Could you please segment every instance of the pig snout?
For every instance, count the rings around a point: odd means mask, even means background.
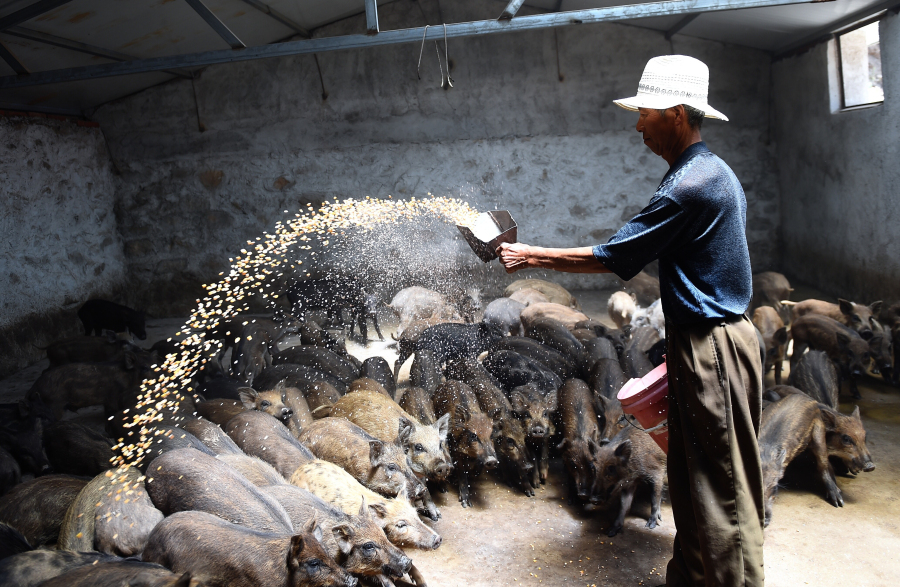
[[[437,478],[441,479],[445,478],[450,475],[451,468],[448,462],[442,461],[435,467],[434,471]]]
[[[401,577],[411,569],[412,565],[412,559],[405,555],[401,555],[396,561],[395,563],[389,565],[385,565],[383,569],[383,573],[388,576],[395,577]]]
[[[281,419],[285,420],[290,419],[293,415],[293,410],[289,408],[286,407],[281,409]]]
[[[536,438],[543,438],[546,434],[546,428],[541,424],[535,424],[531,425],[529,432],[529,436]]]
[[[493,455],[489,455],[485,460],[484,465],[487,470],[491,470],[497,467],[498,463],[498,459]]]
[[[432,550],[436,550],[441,545],[442,541],[442,539],[440,535],[435,534],[433,538],[432,537],[431,548]]]
[[[875,463],[872,461],[870,457],[865,459],[863,467],[863,471],[865,472],[869,472],[873,471],[876,467]]]
[[[350,575],[349,574],[346,578],[344,583],[345,587],[357,587],[358,583],[358,580],[354,577]]]

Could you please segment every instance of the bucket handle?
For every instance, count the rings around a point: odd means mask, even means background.
[[[621,424],[624,421],[634,427],[636,429],[648,433],[661,429],[668,426],[667,419],[664,420],[659,424],[649,429],[645,429],[637,425],[630,419],[624,414],[620,418],[617,423]]]

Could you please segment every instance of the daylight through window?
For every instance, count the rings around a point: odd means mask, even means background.
[[[837,36],[838,59],[840,60],[840,70],[843,108],[883,102],[884,98],[879,37],[879,22],[877,21]]]

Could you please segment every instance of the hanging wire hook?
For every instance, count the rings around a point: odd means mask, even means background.
[[[453,87],[453,81],[450,74],[447,38],[447,33],[446,24],[443,24],[444,33],[445,49],[445,60],[447,71],[447,83],[450,89]],[[443,80],[442,76],[442,88],[444,87]]]
[[[431,25],[425,25],[425,28],[423,34],[422,44],[420,50],[420,54],[417,66],[417,76],[418,80],[421,80],[420,69],[422,57],[424,49],[425,40],[427,33],[427,28]]]
[[[441,88],[445,88],[445,80],[444,76],[443,65],[441,62],[439,51],[439,46],[436,40],[435,45],[437,60],[438,58],[439,67],[441,75]]]

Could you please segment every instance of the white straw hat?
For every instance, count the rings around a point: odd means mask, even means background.
[[[708,105],[709,69],[704,63],[692,57],[680,55],[669,55],[652,58],[644,69],[636,96],[613,101],[615,104],[628,110],[635,111],[639,108],[652,108],[661,110],[681,104],[689,105],[703,112],[706,117],[729,121],[725,115]]]

